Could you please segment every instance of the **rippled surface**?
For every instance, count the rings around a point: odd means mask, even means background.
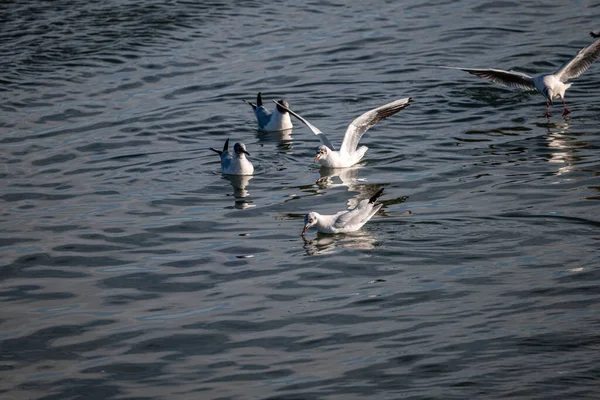
[[[540,9],[537,2],[418,1],[345,5],[341,2],[220,2],[112,1],[90,3],[81,1],[5,2],[0,8],[0,124],[2,148],[1,238],[0,397],[7,399],[200,399],[598,398],[600,338],[600,65],[593,65],[566,94],[572,114],[565,120],[557,103],[548,122],[542,96],[503,89],[459,71],[436,69],[436,64],[514,69],[531,73],[550,72],[591,42],[587,32],[598,27],[600,7],[590,2],[557,2]],[[252,112],[241,100],[252,99],[262,90],[266,101],[286,97],[292,107],[339,142],[346,125],[362,112],[401,97],[413,96],[414,104],[370,130],[362,140],[370,149],[361,165],[332,175],[310,164],[318,142],[303,125],[282,135],[256,133]],[[358,233],[336,236],[310,234],[306,243],[299,237],[304,212],[336,212],[375,192],[385,186],[384,208]],[[226,138],[246,143],[258,171],[251,179],[230,179],[220,176],[217,156],[207,148],[221,146]]]

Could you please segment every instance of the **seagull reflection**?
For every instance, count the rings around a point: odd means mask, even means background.
[[[313,240],[306,239],[303,235],[304,244],[303,246],[306,252],[309,256],[335,253],[337,249],[342,249],[344,248],[360,250],[371,250],[377,248],[379,245],[375,238],[366,231],[362,229],[358,231],[344,234],[331,235],[318,233]]]
[[[366,179],[359,178],[359,170],[362,168],[355,166],[342,169],[336,169],[320,168],[320,176],[315,183],[320,189],[335,188],[333,187],[345,186],[349,192],[354,192],[357,194],[347,201],[348,208],[355,208],[361,200],[368,197],[373,193],[373,189],[380,186],[366,183]]]
[[[564,175],[572,170],[577,159],[576,153],[578,152],[578,148],[587,145],[586,141],[583,144],[571,136],[566,135],[570,126],[567,121],[559,123],[551,124],[547,126],[548,134],[547,138],[548,142],[548,147],[557,151],[552,151],[549,156],[548,163],[563,164],[563,166],[559,167],[555,175]]]
[[[340,186],[346,186],[350,190],[359,183],[358,173],[359,167],[348,167],[350,168],[338,169],[321,168],[319,171],[321,177],[317,179],[316,184],[320,189],[330,188]],[[337,179],[342,183],[336,183]]]
[[[238,209],[245,209],[253,206],[252,201],[247,199],[249,193],[246,189],[250,180],[254,177],[253,176],[247,175],[223,175],[224,179],[228,180],[233,188],[233,195],[235,200],[234,207]]]
[[[293,129],[291,128],[285,130],[270,132],[268,132],[257,130],[257,134],[256,136],[260,141],[265,142],[277,142],[277,147],[284,150],[288,150],[292,148],[293,143],[293,139],[292,135]]]

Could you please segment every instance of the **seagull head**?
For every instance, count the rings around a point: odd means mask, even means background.
[[[289,104],[287,100],[283,99],[281,99],[276,102],[281,104],[287,108],[289,108]],[[284,114],[288,112],[278,104],[277,104],[276,108],[279,112],[283,114]]]
[[[318,147],[315,159],[314,160],[315,164],[320,159],[324,160],[328,158],[330,151],[330,150],[327,146],[323,145],[322,145]]]
[[[241,143],[235,143],[234,147],[234,151],[236,155],[238,158],[242,158],[246,156],[243,155],[250,155],[246,148],[245,144]]]
[[[312,226],[313,226],[318,222],[318,218],[319,214],[315,212],[310,212],[304,216],[304,227],[301,234],[303,236],[308,229]]]

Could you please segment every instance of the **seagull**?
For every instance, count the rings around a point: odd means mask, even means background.
[[[304,216],[304,227],[301,234],[303,236],[308,229],[313,226],[321,233],[345,233],[357,231],[368,221],[372,218],[375,213],[382,207],[382,203],[376,203],[377,199],[383,194],[383,188],[374,194],[371,198],[362,200],[354,209],[342,211],[332,215],[322,215],[316,212],[310,212]]]
[[[592,31],[590,32],[590,36],[593,36],[591,37],[596,38],[600,37],[600,30],[595,30],[597,31]]]
[[[565,92],[572,84],[566,81],[578,77],[582,74],[600,57],[600,40],[597,41],[579,51],[576,56],[566,62],[555,72],[551,74],[544,74],[533,77],[521,72],[496,69],[479,69],[455,67],[441,67],[444,68],[457,69],[465,71],[471,74],[505,86],[529,90],[538,90],[545,96],[547,107],[545,117],[550,118],[549,108],[552,103],[552,99],[561,98],[564,107],[563,116],[567,116],[570,112],[567,108],[564,100]]]
[[[222,152],[213,148],[209,149],[219,154],[221,161],[221,170],[223,174],[230,175],[253,175],[254,169],[253,165],[246,157],[246,155],[250,155],[246,149],[246,146],[242,143],[235,143],[233,153],[228,149],[229,139],[226,139]]]
[[[360,140],[364,133],[371,127],[380,121],[395,114],[408,106],[413,98],[403,98],[366,112],[354,120],[347,128],[340,150],[336,151],[334,146],[329,140],[320,130],[296,113],[283,104],[276,102],[278,106],[284,109],[302,122],[318,137],[322,144],[318,149],[314,162],[319,162],[323,167],[330,168],[344,168],[349,167],[357,163],[361,160],[369,147],[363,146],[357,148]]]
[[[243,100],[252,107],[256,116],[258,124],[258,129],[262,131],[279,131],[292,129],[293,127],[290,116],[286,110],[278,106],[273,112],[267,110],[263,105],[261,92],[258,92],[256,104],[246,100]],[[283,99],[278,101],[286,106],[284,107],[290,107],[287,101]]]

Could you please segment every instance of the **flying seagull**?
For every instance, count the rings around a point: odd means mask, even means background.
[[[395,114],[408,106],[413,98],[404,98],[387,104],[367,112],[355,119],[348,127],[339,151],[337,151],[325,134],[298,114],[292,111],[287,107],[280,103],[276,103],[302,122],[318,137],[322,144],[318,149],[314,162],[319,162],[323,167],[332,168],[340,168],[349,167],[359,162],[369,148],[365,146],[358,147],[358,143],[365,132],[374,125],[382,120]]]
[[[553,99],[560,98],[564,106],[563,117],[570,113],[566,106],[564,98],[565,92],[572,84],[567,82],[571,79],[579,77],[582,74],[600,57],[600,40],[597,41],[579,51],[576,56],[564,63],[556,72],[549,74],[544,74],[533,77],[521,72],[496,69],[481,69],[454,67],[441,67],[444,68],[457,69],[465,71],[473,75],[510,87],[528,90],[538,90],[545,96],[547,107],[545,117],[550,118],[549,110]]]

